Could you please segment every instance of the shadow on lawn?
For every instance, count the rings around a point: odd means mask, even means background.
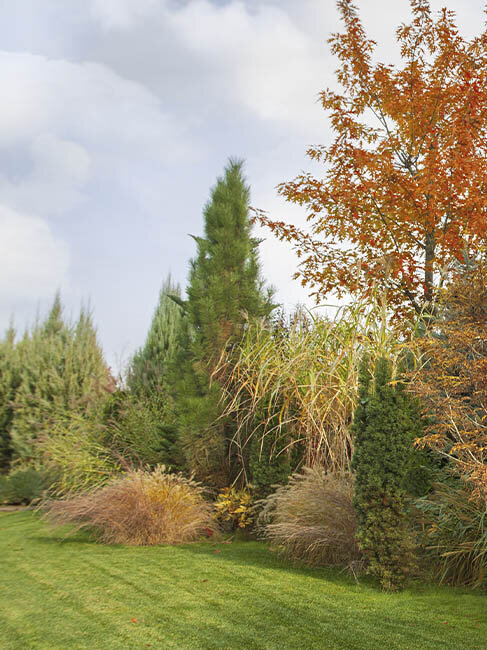
[[[190,553],[218,560],[224,560],[238,566],[247,567],[252,566],[258,569],[285,571],[297,575],[302,575],[319,580],[325,579],[330,582],[348,588],[362,585],[375,586],[375,580],[365,576],[359,576],[358,581],[354,578],[353,573],[346,568],[334,567],[311,567],[303,563],[293,562],[269,547],[265,542],[253,541],[247,541],[243,542],[237,541],[234,546],[233,542],[210,543],[181,546],[181,548]]]
[[[265,569],[272,571],[284,571],[297,575],[302,575],[319,580],[324,579],[347,588],[358,585],[352,573],[346,569],[336,568],[310,567],[304,564],[292,562],[272,549],[264,542],[252,540],[220,541],[216,542],[206,541],[174,546],[162,545],[141,547],[116,544],[110,545],[104,544],[98,540],[95,532],[87,530],[80,530],[72,532],[67,528],[47,528],[41,534],[37,532],[28,536],[35,542],[51,546],[58,545],[68,545],[91,546],[112,551],[129,550],[136,553],[144,552],[149,555],[158,554],[163,550],[168,549],[203,557],[209,560],[230,562],[233,566],[244,567],[248,568],[253,567],[260,570]],[[360,576],[359,585],[374,585],[374,581],[369,578]]]
[[[356,574],[348,567],[313,567],[297,561],[293,561],[268,546],[265,542],[255,541],[242,542],[238,541],[232,549],[233,543],[228,542],[188,545],[180,547],[192,554],[201,555],[208,558],[225,560],[237,566],[251,566],[261,569],[284,571],[290,574],[300,575],[320,581],[324,580],[335,585],[347,590],[351,588],[361,588],[370,589],[387,597],[390,596],[381,590],[377,579],[363,573]],[[466,587],[456,587],[448,585],[439,585],[434,580],[429,581],[423,577],[417,577],[411,579],[405,590],[398,594],[409,592],[418,596],[430,591],[441,591],[458,594],[475,595],[486,597],[487,590],[479,590],[474,592]]]

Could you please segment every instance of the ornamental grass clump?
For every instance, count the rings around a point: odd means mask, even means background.
[[[49,502],[45,506],[45,516],[53,525],[73,524],[75,530],[86,528],[94,531],[103,543],[135,545],[179,544],[193,541],[205,536],[213,536],[218,530],[213,515],[211,505],[205,501],[202,487],[197,483],[178,474],[167,473],[164,466],[158,466],[152,471],[131,471],[103,487],[85,494],[62,500]]]
[[[476,495],[476,485],[461,478],[450,478],[450,480],[436,485],[433,493],[417,501],[417,505],[422,515],[421,522],[423,533],[423,542],[429,567],[433,570],[435,577],[441,582],[457,586],[466,586],[474,588],[481,588],[487,586],[487,500]]]
[[[332,472],[348,471],[354,443],[350,428],[357,402],[357,391],[360,360],[366,351],[373,360],[385,355],[396,365],[411,334],[389,323],[386,296],[375,295],[373,300],[362,300],[341,308],[333,319],[297,310],[289,322],[274,323],[250,321],[238,346],[230,348],[222,355],[217,375],[224,378],[225,413],[237,423],[232,442],[241,458],[242,472],[246,474],[249,449],[257,442],[260,458],[264,447],[271,448],[271,460],[286,457],[282,447],[288,447],[291,456],[295,447],[301,448],[303,465],[310,466],[317,464]],[[251,472],[248,482],[257,483]]]
[[[356,538],[357,526],[357,519],[353,506],[353,479],[348,473],[337,474],[327,473],[317,468],[307,468],[291,477],[287,485],[281,487],[265,500],[259,521],[264,537],[291,559],[301,561],[313,566],[356,566],[360,563],[361,557]]]
[[[49,476],[48,492],[51,497],[68,499],[77,494],[86,494],[103,487],[121,473],[123,460],[120,455],[115,453],[104,441],[104,433],[94,416],[89,418],[73,412],[57,412],[47,430],[42,432],[36,442],[36,449],[41,465]]]

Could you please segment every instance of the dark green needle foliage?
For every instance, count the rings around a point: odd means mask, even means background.
[[[204,238],[196,237],[197,257],[192,261],[187,294],[187,309],[190,321],[194,329],[194,348],[202,359],[215,361],[228,339],[238,340],[246,321],[245,315],[251,318],[268,316],[274,307],[271,303],[272,293],[264,291],[260,273],[257,250],[260,241],[252,237],[249,215],[249,204],[250,190],[242,174],[243,161],[229,160],[223,178],[219,178],[204,209]]]
[[[277,485],[286,484],[291,473],[292,469],[290,455],[287,448],[289,441],[278,425],[278,415],[266,425],[267,432],[259,436],[257,432],[252,436],[250,444],[249,465],[254,500],[264,499],[274,491]]]
[[[187,293],[185,330],[179,367],[184,374],[179,386],[180,425],[182,440],[189,467],[199,478],[220,487],[226,485],[232,477],[232,451],[230,442],[234,432],[233,422],[220,418],[222,408],[218,378],[213,375],[223,349],[238,342],[249,319],[267,317],[272,310],[272,291],[265,289],[261,278],[257,249],[260,242],[252,237],[249,215],[249,188],[242,173],[243,161],[230,160],[222,177],[218,179],[204,210],[204,237],[196,237],[197,255],[191,263]]]
[[[361,364],[359,384],[359,401],[353,422],[354,450],[352,465],[355,475],[355,492],[354,505],[358,515],[359,525],[358,540],[368,565],[369,572],[379,578],[382,589],[393,591],[402,587],[414,567],[414,552],[412,540],[408,530],[406,493],[405,486],[413,440],[420,435],[421,426],[416,406],[400,381],[392,382],[391,362],[383,358],[377,360],[373,385],[371,380],[368,357],[364,357]]]

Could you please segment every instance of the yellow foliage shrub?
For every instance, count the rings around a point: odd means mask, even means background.
[[[214,505],[217,519],[222,522],[231,523],[233,527],[245,528],[252,524],[252,498],[250,493],[246,490],[238,490],[232,487],[228,487],[223,489],[218,495]]]

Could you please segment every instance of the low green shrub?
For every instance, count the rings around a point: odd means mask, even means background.
[[[291,472],[291,467],[288,450],[286,448],[286,436],[282,433],[266,432],[261,436],[254,435],[251,441],[250,449],[249,466],[251,475],[252,489],[255,500],[260,500],[265,498],[275,491],[276,486],[286,484]]]
[[[474,485],[459,478],[451,479],[435,486],[433,493],[415,502],[421,513],[421,526],[424,532],[424,544],[427,556],[428,566],[432,568],[435,576],[440,582],[477,588],[487,586],[487,501],[472,497]]]
[[[46,518],[53,524],[73,524],[76,530],[82,528],[92,529],[103,543],[137,545],[177,544],[194,541],[205,535],[214,536],[218,531],[212,507],[204,498],[203,489],[199,484],[180,475],[166,473],[164,466],[158,466],[152,471],[131,471],[99,489],[63,500],[47,502],[44,507]]]
[[[33,467],[16,469],[7,476],[0,477],[0,503],[14,505],[29,504],[38,500],[42,497],[45,486],[45,481],[43,475]]]
[[[318,566],[359,566],[361,557],[356,538],[357,528],[357,519],[353,505],[353,481],[351,475],[326,473],[320,468],[306,468],[300,473],[293,474],[288,484],[280,488],[266,499],[259,517],[259,524],[264,536],[290,558]]]
[[[9,492],[8,479],[5,475],[0,475],[0,505],[5,505],[9,503]]]

